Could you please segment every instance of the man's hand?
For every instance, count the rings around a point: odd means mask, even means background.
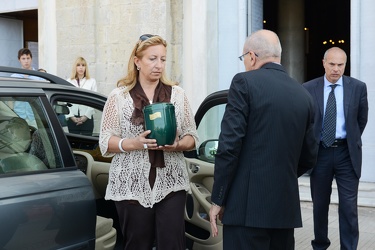
[[[209,215],[211,228],[212,234],[213,238],[214,237],[218,236],[217,219],[219,219],[221,220],[223,212],[223,208],[217,205],[212,205],[210,209]]]

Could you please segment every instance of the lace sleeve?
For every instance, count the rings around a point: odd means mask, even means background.
[[[184,91],[179,87],[175,87],[175,95],[174,95],[176,99],[175,105],[177,110],[176,114],[178,122],[180,122],[180,127],[178,130],[178,134],[180,139],[187,135],[192,135],[195,141],[195,146],[196,148],[199,144],[198,134],[197,134],[195,121],[194,119],[194,115],[192,111],[187,97]]]
[[[118,111],[118,105],[119,107],[118,98],[118,93],[113,92],[109,95],[103,110],[101,125],[100,131],[99,142],[101,152],[104,157],[111,157],[115,154],[108,151],[108,143],[111,136],[117,136],[121,137],[120,119]]]

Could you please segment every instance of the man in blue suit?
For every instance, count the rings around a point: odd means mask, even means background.
[[[347,59],[346,53],[338,47],[334,47],[327,50],[324,55],[323,64],[325,75],[305,83],[303,85],[311,94],[315,102],[315,120],[314,129],[316,139],[320,141],[317,165],[312,170],[310,178],[314,217],[314,230],[315,238],[312,242],[313,249],[327,249],[331,243],[328,237],[328,215],[333,177],[337,182],[339,200],[339,225],[341,249],[350,250],[357,249],[359,236],[357,202],[359,179],[361,175],[362,151],[361,136],[365,128],[368,117],[368,107],[367,92],[365,83],[351,77],[343,75]],[[327,145],[324,141],[329,125],[325,125],[327,119],[324,114],[329,113],[327,104],[331,90],[334,94],[336,105],[336,113],[335,117],[336,123],[332,142]]]
[[[298,177],[315,165],[318,147],[313,131],[314,108],[312,99],[308,92],[300,84],[290,77],[280,63],[281,57],[281,46],[278,36],[273,32],[266,30],[261,30],[254,33],[247,38],[243,48],[243,55],[239,58],[244,61],[246,72],[239,73],[233,78],[228,95],[228,101],[222,122],[218,149],[215,158],[214,184],[211,199],[213,204],[210,210],[210,219],[213,237],[218,234],[216,222],[218,217],[222,215],[223,231],[223,248],[232,250],[251,249],[294,249],[294,228],[302,226],[298,181]]]

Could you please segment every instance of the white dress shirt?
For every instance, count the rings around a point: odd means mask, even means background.
[[[94,113],[94,109],[90,107],[83,105],[75,104],[70,107],[70,113],[65,117],[69,118],[75,116],[85,116],[89,119],[91,119],[91,118]],[[86,79],[86,77],[85,77],[80,80],[79,85],[77,80],[75,79],[68,78],[67,81],[71,83],[75,86],[84,89],[95,91],[97,91],[97,86],[96,81],[94,78]]]

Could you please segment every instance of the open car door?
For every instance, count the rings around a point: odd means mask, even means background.
[[[218,139],[220,132],[221,121],[224,114],[227,98],[228,90],[222,90],[214,93],[208,96],[203,102],[198,109],[195,117],[200,143],[198,150],[185,153],[186,164],[188,171],[192,193],[188,194],[185,212],[186,229],[187,245],[188,249],[199,250],[222,250],[222,226],[220,220],[218,225],[219,235],[213,239],[209,219],[209,212],[211,205],[211,195],[214,179],[214,166],[215,156],[218,144]]]

